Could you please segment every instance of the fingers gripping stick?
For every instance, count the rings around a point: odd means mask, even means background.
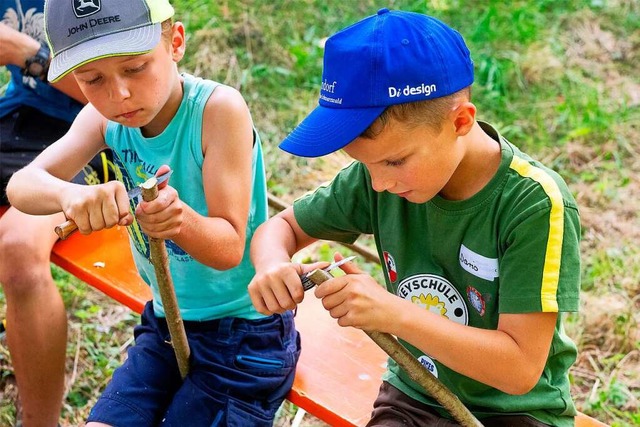
[[[390,334],[376,331],[363,331],[381,348],[415,381],[420,385],[446,409],[461,426],[468,427],[477,427],[482,425],[467,408],[463,405],[461,401],[434,376],[403,346]],[[330,273],[324,270],[316,269],[306,275],[306,278],[315,285],[319,285],[325,281],[332,279],[333,277]]]
[[[55,227],[55,231],[59,238],[63,240],[70,236],[74,232],[77,230],[77,224],[72,220],[68,220],[63,223]],[[143,183],[130,189],[127,193],[130,200],[135,199],[139,199],[141,195],[142,191],[142,186],[147,183]],[[172,170],[170,170],[156,177],[152,177],[148,182],[152,180],[157,186],[169,179],[172,173]]]
[[[346,263],[356,258],[356,256],[350,256],[338,261],[337,261],[320,270],[328,273]],[[303,286],[304,292],[314,287],[315,283],[309,279],[309,273],[301,275],[301,281]]]

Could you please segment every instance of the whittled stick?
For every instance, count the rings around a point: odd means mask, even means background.
[[[189,371],[189,366],[190,350],[179,308],[169,268],[169,263],[167,250],[163,239],[148,237],[150,246],[150,256],[155,272],[160,294],[171,339],[171,344],[175,352],[181,377],[184,379]],[[142,192],[143,201],[153,201],[158,195],[157,181],[156,178],[152,178],[141,184]]]
[[[75,231],[77,230],[77,224],[72,220],[67,220],[59,225],[55,227],[54,231],[58,236],[61,240],[64,240],[68,237]]]
[[[381,348],[417,383],[421,386],[445,408],[462,427],[480,427],[483,425],[475,417],[462,403],[456,395],[455,395],[430,372],[396,339],[391,334],[375,331],[363,331]],[[320,269],[316,269],[306,276],[316,285],[318,285],[334,277],[331,274]]]

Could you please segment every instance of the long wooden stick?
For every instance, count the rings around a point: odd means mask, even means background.
[[[181,377],[184,379],[189,371],[189,366],[190,350],[179,308],[169,268],[169,263],[167,250],[163,239],[148,237],[150,246],[150,256],[155,272],[160,294],[171,339],[171,344],[175,352]],[[142,196],[144,201],[152,201],[158,196],[157,179],[151,178],[142,184]]]
[[[432,374],[403,346],[391,334],[375,331],[363,331],[381,348],[417,383],[421,386],[443,406],[462,427],[481,427],[482,425],[454,394]],[[316,269],[307,276],[314,284],[318,285],[334,277],[331,274],[320,269]]]

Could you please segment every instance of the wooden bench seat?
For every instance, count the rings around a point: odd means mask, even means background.
[[[302,336],[302,351],[293,386],[287,398],[291,402],[332,426],[347,427],[364,425],[369,418],[372,403],[377,395],[380,379],[386,365],[386,356],[363,332],[356,329],[339,327],[323,308],[318,300],[311,295],[307,295],[304,302],[297,309],[296,326]],[[119,302],[140,313],[151,296],[150,290],[139,276],[132,260],[126,231],[122,226],[84,236],[77,233],[55,245],[51,257],[52,262]],[[576,427],[593,427],[606,425],[581,413],[576,419]]]
[[[295,380],[287,399],[332,426],[355,426],[364,425],[369,417],[371,405],[377,395],[380,379],[386,364],[386,355],[363,332],[356,329],[339,327],[316,298],[309,294],[298,308],[296,316],[296,326],[302,336],[302,353],[297,367]],[[77,233],[55,245],[51,257],[53,262],[75,276],[140,314],[145,304],[151,298],[151,291],[138,274],[131,255],[126,231],[122,226],[84,236]]]

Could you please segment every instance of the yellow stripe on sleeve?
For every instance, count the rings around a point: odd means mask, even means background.
[[[532,165],[526,161],[514,155],[510,167],[523,177],[528,177],[539,183],[551,201],[551,208],[549,222],[549,233],[544,263],[541,294],[542,312],[558,312],[557,293],[560,271],[561,258],[564,230],[564,205],[561,192],[556,182],[542,169]]]

